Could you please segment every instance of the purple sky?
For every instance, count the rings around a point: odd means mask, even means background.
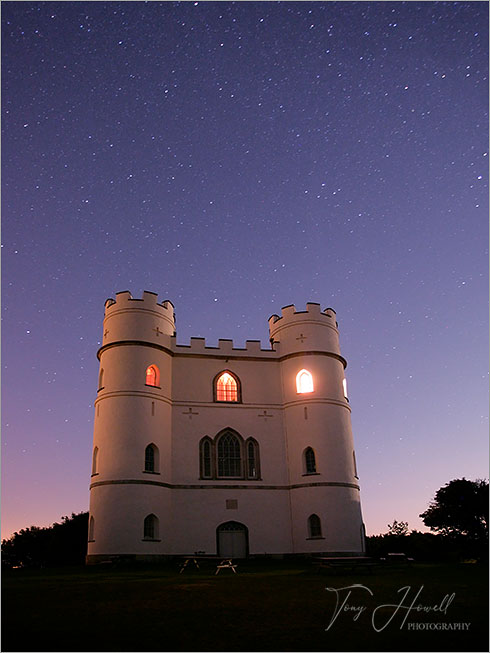
[[[368,534],[383,532],[394,519],[408,521],[411,528],[424,528],[419,516],[438,488],[454,478],[488,478],[487,218],[488,214],[488,3],[406,2],[2,2],[3,343],[2,536],[30,525],[48,525],[68,513],[87,510],[95,397],[104,300],[125,289],[139,297],[145,288],[176,304],[178,343],[200,335],[212,346],[220,338],[233,338],[237,347],[247,339],[260,339],[268,347],[267,317],[293,302],[300,311],[308,300],[337,311],[351,405],[363,510]]]

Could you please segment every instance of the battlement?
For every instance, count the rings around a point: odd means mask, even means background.
[[[292,319],[298,319],[296,317],[309,319],[313,318],[328,319],[328,324],[332,324],[336,327],[336,315],[335,310],[331,308],[327,308],[323,311],[321,311],[320,304],[312,302],[307,302],[305,311],[297,311],[294,305],[287,305],[281,309],[281,317],[274,313],[268,320],[270,330],[278,321],[283,320],[288,321]]]
[[[122,309],[126,310],[135,308],[138,309],[149,310],[161,312],[163,308],[165,317],[173,321],[175,320],[174,307],[170,300],[166,300],[160,303],[157,302],[157,294],[150,291],[143,291],[143,296],[141,299],[133,298],[129,291],[122,291],[115,294],[116,299],[108,298],[104,304],[106,316],[118,310]]]
[[[213,356],[233,356],[256,357],[275,358],[277,355],[277,351],[270,349],[261,349],[261,341],[257,340],[247,340],[244,347],[234,347],[232,339],[218,339],[218,346],[207,346],[205,338],[195,337],[190,337],[190,344],[177,344],[175,335],[171,339],[172,351],[177,354],[201,354]]]

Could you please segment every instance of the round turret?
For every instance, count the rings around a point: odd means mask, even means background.
[[[330,548],[339,551],[363,551],[362,518],[360,512],[359,490],[350,420],[350,406],[345,394],[344,370],[347,364],[340,353],[339,340],[335,311],[329,308],[322,312],[318,303],[308,303],[305,311],[297,311],[293,305],[282,308],[282,316],[273,315],[269,320],[270,337],[280,359],[286,437],[289,463],[289,480],[292,488],[291,501],[294,549],[299,551],[305,538],[300,525],[313,520],[309,545],[313,553],[322,545],[317,540],[327,536]]]
[[[175,333],[174,306],[168,301],[159,304],[155,293],[144,291],[142,299],[134,299],[129,292],[116,293],[116,300],[106,300],[103,328],[103,342],[98,354],[100,362],[98,390],[95,405],[94,440],[90,507],[88,559],[102,555],[134,552],[135,544],[145,538],[144,518],[152,518],[155,504],[161,507],[159,518],[162,527],[167,527],[171,509],[166,507],[168,490],[160,485],[171,481],[171,414],[172,368],[171,338]],[[149,554],[160,554],[156,530],[152,527],[154,536],[145,541],[145,551]]]

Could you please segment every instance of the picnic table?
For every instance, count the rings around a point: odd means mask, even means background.
[[[403,552],[396,552],[391,553],[387,553],[386,558],[382,558],[380,559],[389,563],[401,563],[409,565],[414,562],[413,558],[409,557]]]
[[[215,574],[216,576],[221,569],[231,569],[236,574],[237,563],[233,563],[233,558],[224,558],[220,556],[214,556],[196,555],[189,556],[185,556],[180,568],[179,574],[183,573],[186,568],[190,564],[192,564],[200,570],[199,561],[206,561],[217,562]]]

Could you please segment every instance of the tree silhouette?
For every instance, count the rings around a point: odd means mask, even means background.
[[[50,527],[42,527],[32,526],[14,533],[10,538],[2,540],[2,565],[6,567],[39,567],[71,564],[83,564],[87,547],[88,511],[77,514],[72,513],[71,517],[66,516],[62,517],[61,523],[55,523]]]
[[[488,482],[478,479],[473,482],[464,478],[451,481],[437,491],[434,499],[430,504],[427,510],[419,515],[431,530],[450,536],[463,535],[480,541],[488,539],[489,491]]]
[[[409,530],[408,526],[408,522],[406,522],[394,520],[392,524],[388,524],[388,535],[396,536],[399,537],[408,535]]]

